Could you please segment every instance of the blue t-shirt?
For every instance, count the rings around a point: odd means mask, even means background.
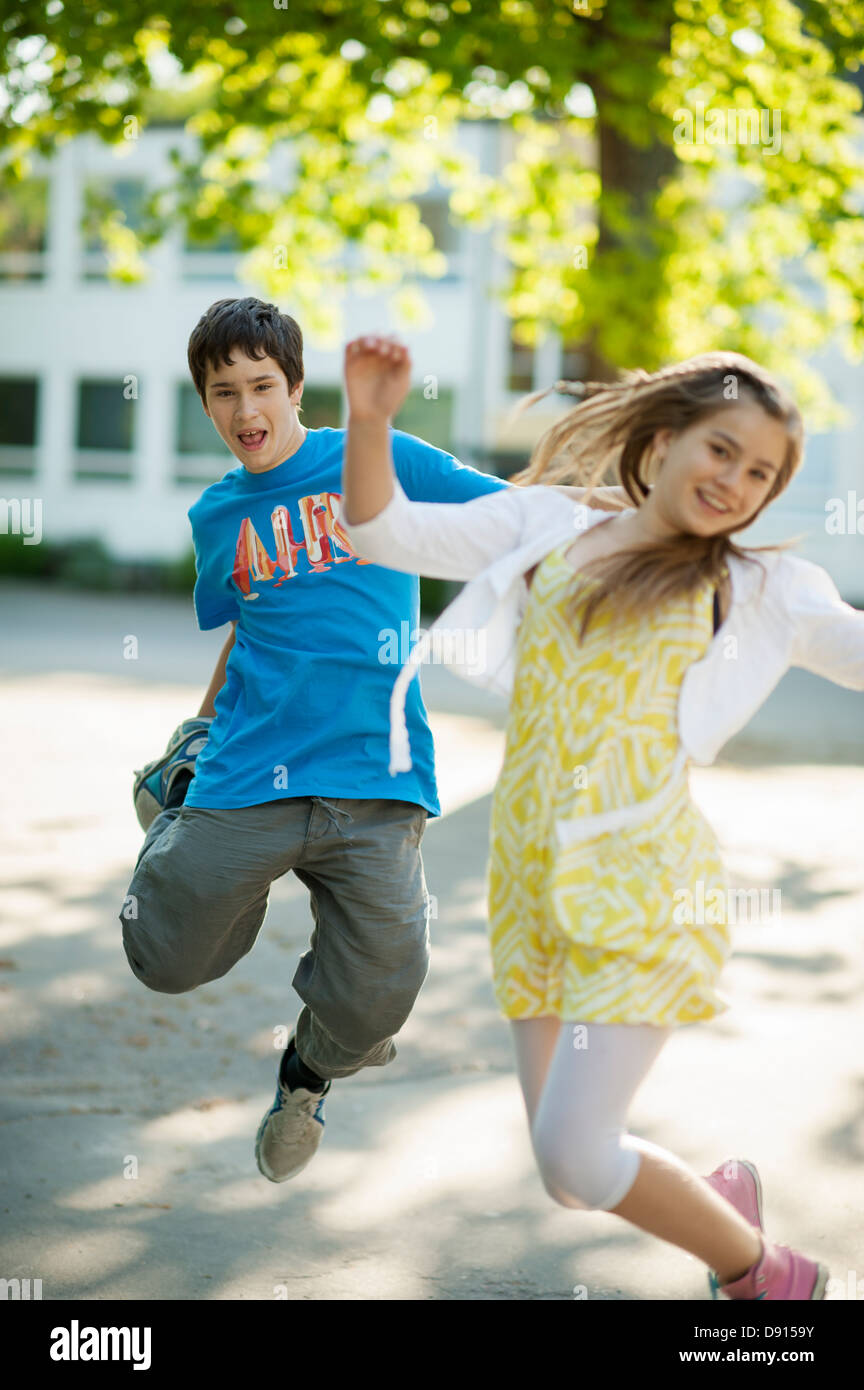
[[[226,680],[215,701],[215,717],[184,802],[190,807],[238,808],[296,796],[399,799],[421,804],[433,816],[440,815],[434,768],[433,743],[418,678],[410,683],[405,712],[414,763],[410,772],[389,775],[389,703],[393,685],[419,623],[419,578],[357,558],[340,524],[344,429],[309,430],[300,448],[282,464],[258,475],[239,465],[206,490],[189,510],[197,568],[194,602],[199,628],[208,629],[236,620],[236,638],[227,662]],[[408,498],[419,501],[462,502],[510,485],[465,465],[421,439],[389,429],[395,471]]]

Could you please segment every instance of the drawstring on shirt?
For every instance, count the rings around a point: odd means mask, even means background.
[[[432,641],[434,626],[423,633],[410,652],[408,660],[401,670],[394,684],[390,699],[390,754],[389,773],[391,777],[411,770],[412,762],[405,710],[408,686],[428,654]]]

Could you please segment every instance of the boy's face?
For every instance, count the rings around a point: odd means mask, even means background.
[[[303,381],[289,393],[287,378],[279,363],[267,356],[259,360],[249,358],[239,347],[229,350],[233,366],[222,363],[215,368],[208,365],[203,406],[220,436],[247,470],[256,474],[276,467],[297,451],[306,436],[296,414],[296,408],[302,397]]]

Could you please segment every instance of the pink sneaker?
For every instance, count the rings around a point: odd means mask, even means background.
[[[764,1230],[762,1215],[762,1192],[761,1183],[755,1166],[749,1160],[726,1160],[704,1179],[757,1229]]]
[[[824,1296],[829,1272],[826,1266],[813,1261],[783,1244],[769,1243],[762,1236],[763,1253],[759,1261],[749,1268],[740,1279],[725,1285],[717,1284],[717,1288],[730,1299],[780,1301],[822,1300]],[[712,1295],[716,1298],[713,1286],[717,1280],[712,1271]]]

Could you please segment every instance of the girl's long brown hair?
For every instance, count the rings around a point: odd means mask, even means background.
[[[700,355],[651,373],[638,369],[627,372],[616,382],[562,382],[523,398],[516,411],[524,410],[553,391],[578,396],[581,402],[542,434],[526,467],[509,480],[519,485],[577,483],[592,489],[605,480],[619,484],[637,507],[649,495],[654,432],[668,428],[680,433],[707,416],[749,398],[786,426],[788,438],[784,461],[763,504],[748,520],[729,531],[708,537],[683,532],[662,542],[632,547],[585,566],[598,581],[584,605],[579,635],[581,641],[599,604],[614,598],[617,606],[634,612],[683,594],[693,594],[708,580],[717,588],[726,574],[729,555],[757,563],[758,554],[781,546],[739,547],[730,537],[751,523],[788,485],[803,460],[804,426],[795,402],[766,370],[740,353],[718,351]],[[574,619],[584,595],[576,592],[573,605]]]

